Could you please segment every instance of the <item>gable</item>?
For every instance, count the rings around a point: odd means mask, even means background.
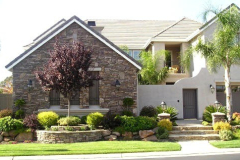
[[[74,16],[64,23],[48,34],[40,40],[35,44],[28,49],[17,57],[15,59],[5,66],[8,70],[12,70],[12,68],[28,56],[51,39],[69,26],[74,23],[76,23],[79,25],[88,32],[99,40],[113,50],[122,57],[136,67],[136,68],[141,69],[141,64],[131,57],[130,56],[115,45],[106,38],[91,28],[85,24],[82,20],[75,16]]]

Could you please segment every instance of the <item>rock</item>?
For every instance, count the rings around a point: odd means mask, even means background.
[[[128,138],[131,139],[132,139],[133,135],[132,132],[125,132],[123,135],[125,139],[125,136],[127,140]]]
[[[0,135],[0,142],[3,141],[3,136]]]
[[[17,136],[18,132],[17,134],[15,130],[12,130],[8,132],[9,136],[13,137]]]
[[[150,136],[154,134],[155,133],[151,130],[141,130],[139,131],[139,135],[141,138],[145,138]]]
[[[16,138],[15,137],[15,141],[22,142],[26,140],[32,140],[33,139],[33,135],[32,132],[24,132],[19,134],[18,134]]]
[[[157,137],[154,135],[147,137],[141,140],[148,141],[158,141]]]
[[[112,132],[108,130],[104,130],[102,133],[102,136],[106,137],[104,136],[109,136],[111,133]]]
[[[13,137],[4,137],[4,141],[6,142],[13,141]]]
[[[156,133],[159,128],[160,127],[155,127],[153,130],[154,133],[156,134]]]
[[[115,135],[119,137],[120,135],[120,133],[118,132],[112,132],[113,135]]]
[[[138,132],[133,132],[134,137],[136,135],[138,135]]]
[[[115,135],[110,135],[103,138],[106,140],[112,141],[117,139],[117,136]]]
[[[7,137],[9,136],[9,133],[4,131],[1,133],[2,136]]]

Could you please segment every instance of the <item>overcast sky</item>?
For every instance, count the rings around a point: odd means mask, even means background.
[[[12,73],[5,69],[5,65],[7,64],[17,56],[23,52],[23,46],[32,42],[31,41],[58,21],[63,18],[67,19],[75,15],[83,20],[88,19],[121,19],[144,20],[178,20],[183,17],[187,17],[202,22],[202,12],[211,4],[217,7],[224,8],[233,3],[234,3],[240,6],[240,0],[0,0],[0,41],[1,45],[0,58],[0,81],[1,81]]]

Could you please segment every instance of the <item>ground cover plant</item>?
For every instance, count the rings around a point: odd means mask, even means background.
[[[0,150],[0,156],[22,156],[45,155],[57,155],[62,154],[60,155],[82,154],[96,154],[119,153],[123,153],[146,152],[151,152],[156,151],[154,152],[163,151],[177,151],[181,150],[181,146],[177,143],[173,142],[156,142],[134,141],[101,141],[99,142],[84,142],[80,143],[58,144],[45,144],[31,143],[11,144],[1,145]]]

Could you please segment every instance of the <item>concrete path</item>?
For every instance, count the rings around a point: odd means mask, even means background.
[[[14,156],[8,157],[0,157],[0,160],[70,160],[89,159],[93,159],[97,160],[97,159],[101,160],[106,159],[142,159],[153,158],[162,157],[160,158],[167,157],[178,157],[187,156],[204,155],[229,154],[233,154],[240,153],[240,148],[226,149],[219,149],[212,146],[207,142],[209,141],[180,141],[179,143],[182,147],[182,151],[164,152],[154,152],[134,153],[127,153],[107,154],[101,154],[81,155],[66,155],[46,156],[20,156],[12,157]]]

